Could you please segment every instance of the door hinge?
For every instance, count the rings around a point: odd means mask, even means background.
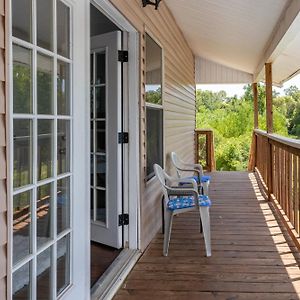
[[[129,140],[129,137],[128,132],[119,132],[118,135],[118,143],[121,144],[127,144]]]
[[[128,51],[124,50],[119,50],[118,53],[118,61],[123,62],[128,62]]]
[[[129,225],[129,214],[120,214],[119,217],[119,226],[128,225]]]

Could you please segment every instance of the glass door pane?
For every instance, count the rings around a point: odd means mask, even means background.
[[[92,184],[91,193],[91,199],[93,199],[91,205],[91,218],[93,222],[97,221],[102,223],[106,223],[106,140],[107,136],[106,131],[106,51],[99,51],[91,53],[91,186]]]
[[[71,69],[72,63],[70,47],[71,41],[70,26],[71,8],[60,0],[12,0],[12,28],[13,37],[11,66],[12,70],[13,118],[13,130],[10,134],[13,141],[13,181],[12,185],[13,219],[13,243],[12,248],[13,266],[12,299],[24,299],[28,300],[45,299],[56,299],[71,283],[71,259],[72,231],[71,224],[72,190],[72,166],[71,162],[72,146],[72,128]],[[55,39],[58,43],[56,50],[54,46]],[[54,30],[55,23],[58,31]]]

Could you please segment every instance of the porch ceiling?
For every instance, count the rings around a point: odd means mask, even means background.
[[[299,1],[289,0],[253,0],[249,1],[239,0],[165,0],[168,7],[174,16],[186,39],[196,57],[200,57],[218,64],[250,74],[254,74],[254,81],[258,78],[263,79],[261,72],[265,62],[269,61],[274,58],[274,52],[282,51],[276,55],[276,59],[291,46],[292,38],[288,39],[277,48],[284,38],[285,34],[296,19],[299,13]],[[283,81],[297,70],[294,62],[289,62],[286,68],[287,60],[278,60],[273,72],[276,79],[276,83]],[[300,51],[296,53],[300,62]],[[293,52],[298,49],[293,46]]]

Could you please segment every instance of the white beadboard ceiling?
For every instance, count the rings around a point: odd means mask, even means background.
[[[195,56],[234,69],[250,74],[254,74],[254,80],[260,72],[260,79],[264,79],[261,70],[263,66],[262,62],[270,61],[274,62],[273,74],[275,83],[280,83],[297,71],[294,60],[297,59],[300,63],[300,27],[298,26],[298,33],[293,35],[293,38],[286,39],[289,43],[282,44],[280,50],[276,52],[276,57],[272,56],[274,51],[284,35],[283,30],[287,31],[298,15],[299,3],[294,0],[164,0],[177,22]]]

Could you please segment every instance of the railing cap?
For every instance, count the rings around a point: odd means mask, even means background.
[[[298,149],[300,149],[300,140],[284,137],[280,135],[272,133],[272,134],[266,132],[266,131],[258,129],[253,130],[256,134],[264,136],[270,139],[288,146]]]
[[[213,129],[200,129],[196,128],[195,131],[196,132],[198,133],[202,133],[213,132]]]

